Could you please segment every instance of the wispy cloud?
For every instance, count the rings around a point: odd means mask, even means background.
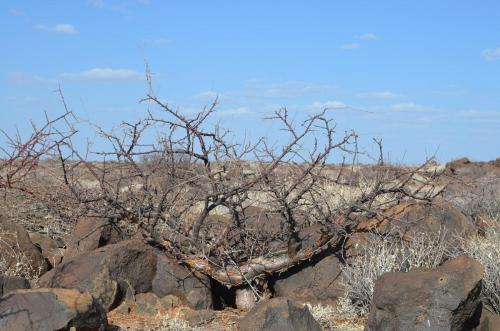
[[[328,109],[326,110],[344,109],[349,108],[349,106],[342,102],[335,100],[328,100],[330,101],[325,101],[323,102],[317,101],[313,103],[308,106],[308,109],[315,110],[321,110]]]
[[[49,79],[38,75],[31,75],[23,73],[11,73],[8,78],[9,82],[10,82],[17,85],[48,85],[57,83],[57,80],[53,79]]]
[[[8,12],[9,15],[14,16],[25,16],[25,12],[21,10],[17,9],[9,9]]]
[[[126,14],[127,15],[132,13],[132,5],[147,5],[151,2],[148,0],[88,0],[87,3],[91,6],[95,8],[103,10],[107,10],[122,14]]]
[[[330,92],[336,88],[334,86],[325,84],[320,84],[312,82],[289,81],[274,83],[270,83],[260,80],[250,80],[245,82],[242,94],[247,97],[264,97],[287,98],[295,98],[322,94]]]
[[[371,41],[378,40],[379,38],[378,36],[372,33],[366,33],[362,35],[358,38],[362,40]]]
[[[121,6],[119,4],[113,3],[108,2],[110,1],[98,0],[88,0],[88,3],[92,6],[96,8],[102,9],[119,10],[121,9]]]
[[[498,48],[490,48],[484,49],[481,53],[481,57],[486,60],[500,60],[500,47],[496,47]]]
[[[144,40],[145,43],[151,45],[166,45],[172,42],[170,39],[162,37],[158,37],[160,38],[148,39]]]
[[[372,111],[369,111],[365,109],[358,108],[340,101],[334,100],[330,100],[326,101],[317,101],[310,104],[306,106],[306,110],[310,111],[315,112],[326,110],[346,110],[358,112],[368,113],[372,113]]]
[[[216,99],[216,98],[220,98],[221,94],[217,92],[210,90],[206,91],[204,91],[194,96],[195,100],[196,99],[207,101],[207,100],[212,101]]]
[[[215,113],[217,115],[221,116],[240,115],[252,115],[256,113],[249,108],[251,107],[246,106],[242,106],[240,107],[224,110],[220,110]]]
[[[127,69],[100,68],[94,68],[88,70],[75,73],[64,73],[60,75],[60,79],[77,80],[89,80],[98,81],[135,80],[139,80],[143,79],[144,74],[135,70]]]
[[[443,96],[455,97],[460,96],[464,96],[469,94],[471,93],[467,90],[463,89],[443,89],[441,90],[437,90],[431,91],[431,93],[436,95]]]
[[[405,96],[389,91],[377,91],[375,92],[368,92],[359,94],[360,97],[364,98],[383,99],[387,100],[390,99],[395,99],[400,98]]]
[[[130,69],[97,68],[93,68],[85,71],[70,73],[63,73],[53,78],[49,78],[38,75],[33,75],[22,73],[13,73],[9,75],[9,81],[14,84],[21,85],[51,85],[56,84],[60,81],[68,80],[77,81],[119,81],[142,80],[144,75],[143,73]]]
[[[409,102],[410,103],[399,103],[393,104],[389,106],[390,110],[399,111],[414,111],[419,112],[430,111],[434,111],[435,109],[434,107],[417,104]]]
[[[71,24],[64,23],[60,23],[52,26],[48,26],[40,24],[35,25],[35,28],[39,30],[47,31],[56,33],[65,34],[73,34],[77,33],[77,31],[75,27]]]
[[[471,110],[466,110],[458,112],[457,115],[460,118],[476,121],[490,122],[500,122],[500,111],[484,111],[473,109]]]
[[[346,50],[353,50],[358,49],[362,46],[358,43],[348,43],[340,46],[341,49]]]

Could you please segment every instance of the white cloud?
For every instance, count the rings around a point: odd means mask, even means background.
[[[88,0],[87,3],[91,6],[98,9],[104,10],[108,10],[122,14],[128,15],[134,12],[132,6],[137,5],[147,5],[151,2],[148,0]]]
[[[21,73],[12,73],[9,77],[9,81],[14,84],[21,85],[45,85],[56,84],[58,80],[50,79],[37,75],[32,75]]]
[[[500,47],[498,47],[496,48],[491,49],[493,48],[484,49],[481,53],[481,57],[486,60],[500,60]]]
[[[325,110],[347,110],[366,113],[372,113],[372,112],[365,109],[357,108],[340,101],[334,100],[324,101],[326,102],[317,101],[305,107],[308,111],[317,112]]]
[[[140,43],[145,46],[164,46],[169,44],[173,41],[170,39],[162,37],[157,37],[159,38],[152,38],[146,39],[146,38],[141,40]]]
[[[115,4],[111,4],[107,1],[101,0],[88,0],[88,3],[92,6],[96,8],[104,9],[119,10],[121,7],[119,5]]]
[[[344,44],[340,46],[341,49],[346,50],[351,50],[358,49],[362,46],[358,43],[347,43],[349,44]]]
[[[435,110],[435,108],[428,106],[421,105],[413,103],[396,103],[398,104],[393,104],[389,107],[391,110],[400,111],[415,111],[420,112],[427,111],[431,111]]]
[[[143,79],[144,74],[135,70],[127,69],[97,68],[94,68],[89,70],[73,73],[64,73],[59,75],[55,78],[48,78],[37,75],[31,75],[23,73],[13,73],[9,75],[9,81],[14,84],[23,85],[50,85],[56,84],[61,80],[92,81],[116,81],[139,80]]]
[[[73,25],[65,23],[60,23],[53,26],[48,26],[40,24],[35,25],[35,28],[39,30],[48,31],[56,33],[67,34],[73,34],[77,33],[77,31]]]
[[[493,121],[497,122],[500,121],[500,111],[482,111],[474,109],[470,110],[466,110],[458,112],[457,115],[458,117],[468,119],[466,120],[485,121]]]
[[[215,100],[215,99],[220,97],[220,93],[218,93],[214,91],[208,90],[210,91],[204,91],[194,96],[194,98],[204,100]]]
[[[335,87],[330,85],[308,82],[294,81],[290,81],[275,83],[267,83],[261,80],[250,80],[245,82],[243,95],[247,97],[265,97],[288,98],[295,98],[328,93],[335,89]]]
[[[455,97],[460,96],[464,96],[469,94],[471,93],[467,90],[463,89],[444,89],[442,90],[437,90],[431,91],[431,93],[436,95],[443,96]]]
[[[166,38],[161,37],[159,38],[153,39],[149,41],[152,44],[159,45],[163,45],[168,44],[172,41],[171,40]]]
[[[403,97],[404,96],[388,91],[379,91],[375,92],[368,92],[358,95],[364,98],[383,99],[395,99]]]
[[[360,39],[363,40],[371,41],[378,40],[379,38],[378,36],[372,33],[367,33],[362,35],[358,38]]]
[[[99,68],[95,68],[76,73],[64,73],[59,76],[63,79],[76,80],[96,80],[100,81],[119,80],[138,80],[143,79],[144,74],[134,70],[128,69]]]
[[[331,110],[338,109],[344,109],[349,108],[349,106],[342,102],[334,100],[330,101],[322,102],[317,101],[311,104],[310,104],[309,108],[313,110],[320,110],[327,109]]]
[[[25,14],[22,10],[14,9],[10,9],[9,11],[8,9],[8,14],[12,16],[25,16]]]
[[[246,106],[241,106],[243,107],[232,108],[234,109],[222,110],[218,111],[214,114],[221,116],[238,115],[247,115],[254,114],[254,113],[250,108]]]

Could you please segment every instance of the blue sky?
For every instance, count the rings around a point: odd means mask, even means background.
[[[220,100],[219,112],[213,119],[233,130],[237,136],[265,136],[278,139],[274,127],[261,119],[285,105],[297,120],[326,107],[330,116],[337,122],[339,131],[355,128],[368,148],[372,137],[383,138],[387,158],[394,162],[415,163],[436,152],[438,160],[443,162],[466,155],[475,160],[489,160],[500,156],[500,2],[496,1],[231,1],[170,1],[148,0],[17,1],[3,0],[0,4],[0,43],[2,47],[0,66],[0,119],[3,130],[26,129],[30,119],[41,122],[44,110],[50,115],[60,114],[62,106],[54,91],[60,83],[68,102],[76,114],[107,127],[140,117],[146,107],[138,102],[148,90],[144,80],[144,60],[148,61],[154,75],[154,87],[157,95],[185,112],[195,111],[218,95]]]

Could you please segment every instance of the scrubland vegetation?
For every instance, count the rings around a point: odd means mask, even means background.
[[[133,236],[137,234],[185,267],[208,276],[214,282],[229,289],[249,288],[257,301],[273,295],[268,279],[305,263],[328,251],[334,251],[341,261],[341,285],[345,291],[335,304],[309,304],[312,314],[327,331],[341,324],[362,325],[369,313],[375,284],[379,276],[387,272],[405,272],[417,268],[435,268],[450,258],[464,254],[471,256],[485,266],[482,295],[483,305],[500,314],[500,169],[493,163],[476,165],[461,161],[440,168],[431,158],[419,166],[392,165],[384,162],[382,141],[373,141],[380,152],[371,164],[361,164],[358,137],[354,132],[340,133],[324,111],[297,124],[286,109],[279,110],[268,119],[280,123],[286,138],[280,146],[264,138],[249,142],[234,142],[226,130],[206,124],[216,110],[217,101],[197,114],[187,116],[151,93],[143,100],[148,106],[143,119],[133,123],[121,123],[116,130],[107,131],[95,125],[97,135],[107,142],[108,150],[80,150],[75,143],[79,136],[76,117],[64,102],[65,112],[61,117],[47,120],[42,127],[34,127],[29,138],[7,136],[0,167],[0,188],[3,194],[2,214],[33,232],[41,232],[61,242],[67,241],[78,217],[91,215],[105,218],[119,231]],[[415,232],[379,231],[382,225],[393,219],[386,211],[405,202],[430,205],[437,201],[447,202],[459,209],[476,228],[472,235],[463,236],[443,226],[434,231]],[[7,235],[0,232],[0,246],[7,247],[15,263],[0,256],[0,274],[35,279],[40,275]],[[178,319],[168,318],[159,330],[199,330]],[[352,237],[360,233],[367,235],[362,243],[351,244],[349,256],[347,247]],[[330,165],[333,155],[342,162]],[[358,227],[363,221],[371,225],[367,228]]]

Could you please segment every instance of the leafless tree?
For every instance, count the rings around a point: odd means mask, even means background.
[[[384,164],[381,140],[375,140],[379,152],[374,165],[360,167],[358,137],[355,132],[338,132],[335,125],[327,116],[326,110],[310,116],[302,122],[293,121],[287,109],[278,110],[267,119],[281,124],[285,143],[278,145],[264,138],[251,142],[236,142],[231,137],[231,133],[217,125],[209,125],[211,116],[216,112],[218,100],[195,114],[185,114],[154,95],[151,88],[143,102],[148,109],[143,118],[135,123],[123,122],[114,131],[96,127],[97,132],[110,149],[81,152],[67,136],[57,142],[62,180],[72,198],[91,212],[112,220],[115,224],[122,223],[135,226],[149,240],[163,246],[187,266],[204,273],[222,283],[235,286],[250,283],[264,275],[282,271],[309,259],[332,245],[336,245],[346,236],[355,231],[360,215],[374,216],[383,213],[384,209],[404,199],[430,200],[439,192],[432,183],[437,174],[424,177],[418,174],[429,162],[417,167],[403,169]],[[305,243],[299,232],[314,227],[320,235],[312,242]],[[279,231],[263,231],[266,226],[279,226]],[[342,161],[335,166],[330,163],[335,157]],[[258,221],[264,215],[270,218]],[[89,187],[85,181],[95,183]],[[338,190],[349,193],[339,195]]]
[[[18,130],[13,136],[0,128],[0,133],[4,138],[4,145],[0,147],[0,153],[3,154],[0,158],[0,188],[4,193],[8,190],[14,190],[21,191],[28,194],[33,194],[32,190],[24,184],[27,177],[35,171],[41,159],[47,156],[56,148],[75,133],[73,129],[65,130],[61,130],[57,125],[63,123],[66,128],[70,122],[72,115],[71,111],[66,111],[61,115],[52,119],[45,115],[45,121],[41,126],[37,126],[34,122],[31,123],[32,129],[29,137],[24,137]]]

